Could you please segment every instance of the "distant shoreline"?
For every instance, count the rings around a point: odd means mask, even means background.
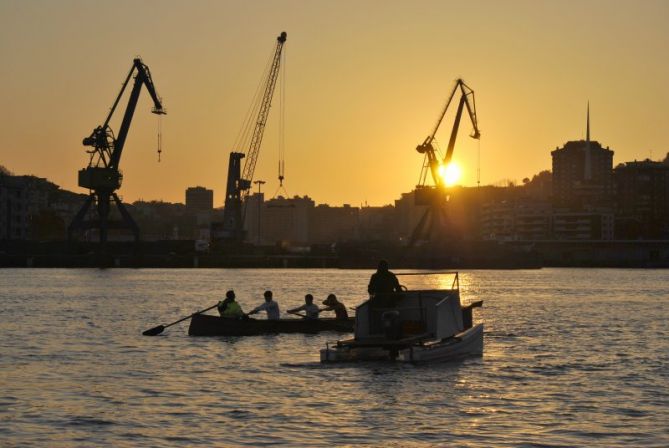
[[[232,269],[263,269],[272,268],[297,269],[376,269],[374,260],[343,260],[337,257],[319,257],[282,255],[278,256],[244,256],[232,257],[207,255],[179,256],[134,256],[114,255],[66,256],[62,255],[14,256],[0,255],[0,268],[73,268],[155,268],[192,269],[209,268]],[[482,262],[437,260],[431,259],[392,263],[393,269],[473,269],[506,270],[553,268],[557,267],[588,268],[637,268],[646,269],[669,268],[669,261],[628,261],[613,260],[606,262],[590,260],[567,261],[560,263],[551,263],[531,262],[524,260],[511,260]]]
[[[510,241],[501,243],[490,241],[446,241],[440,246],[418,246],[411,248],[385,243],[349,243],[299,248],[282,248],[278,246],[257,247],[249,245],[219,248],[208,252],[194,251],[194,241],[180,240],[138,243],[124,242],[108,243],[104,248],[94,243],[40,242],[0,241],[0,268],[239,268],[318,268],[375,269],[379,259],[387,259],[393,269],[537,269],[545,267],[638,268],[669,268],[669,241]]]

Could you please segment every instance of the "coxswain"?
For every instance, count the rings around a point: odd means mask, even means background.
[[[319,310],[319,312],[328,311],[334,311],[335,313],[336,319],[348,319],[348,314],[345,306],[342,302],[338,301],[337,297],[333,294],[329,294],[326,299],[321,303],[327,306]]]
[[[280,320],[280,310],[277,301],[273,300],[273,295],[271,290],[266,290],[264,296],[265,302],[248,313],[247,315],[255,314],[261,311],[266,311],[268,321],[269,320]]]
[[[241,306],[235,301],[235,294],[233,290],[226,291],[226,298],[222,301],[220,301],[217,307],[219,312],[220,316],[224,318],[240,318],[244,316]]]
[[[305,311],[305,315],[303,315],[304,318],[309,320],[318,319],[319,310],[318,306],[313,303],[313,294],[306,294],[304,300],[305,300],[305,304],[299,307],[288,310],[286,311],[291,314],[296,314],[300,311]]]

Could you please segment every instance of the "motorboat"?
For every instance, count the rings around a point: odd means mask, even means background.
[[[415,363],[452,360],[468,356],[483,355],[483,323],[474,324],[473,309],[482,306],[483,302],[479,300],[463,307],[460,300],[459,277],[458,272],[453,272],[453,281],[449,289],[426,289],[408,290],[373,298],[364,302],[356,308],[354,334],[353,338],[327,343],[325,348],[320,351],[321,363],[333,362],[387,360]]]

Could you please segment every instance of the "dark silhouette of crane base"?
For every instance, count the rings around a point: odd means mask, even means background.
[[[104,244],[107,240],[109,228],[118,229],[126,228],[131,231],[136,242],[140,240],[140,231],[138,226],[123,204],[118,195],[114,192],[109,192],[97,191],[90,194],[68,228],[68,239],[72,241],[74,232],[78,230],[99,229],[99,241]],[[122,217],[122,221],[114,220],[109,220],[110,207],[112,198]],[[97,214],[100,219],[94,220],[85,220],[86,215],[93,203],[97,205]]]

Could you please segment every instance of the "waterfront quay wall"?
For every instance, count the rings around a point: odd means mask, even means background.
[[[423,247],[410,251],[400,246],[388,246],[371,250],[325,251],[314,250],[307,253],[289,253],[277,247],[261,247],[245,246],[226,248],[210,252],[196,252],[193,241],[172,241],[141,243],[109,243],[103,247],[93,243],[86,243],[5,241],[0,243],[0,267],[83,268],[87,267],[150,268],[348,268],[373,269],[381,258],[387,258],[394,269],[523,269],[549,267],[669,268],[669,241],[547,241],[516,241],[503,243],[473,242],[428,250]]]
[[[510,246],[532,251],[540,255],[542,267],[594,267],[665,268],[669,267],[669,240],[620,240],[598,241],[566,241],[546,240],[547,241],[517,242],[509,243]]]
[[[0,242],[0,267],[71,268],[196,268],[325,268],[338,267],[338,258],[330,254],[310,255],[282,253],[274,248],[257,249],[250,246],[223,249],[216,252],[199,252],[194,250],[194,241],[187,240],[156,242],[110,242],[103,246],[95,243],[39,242],[20,241]]]

